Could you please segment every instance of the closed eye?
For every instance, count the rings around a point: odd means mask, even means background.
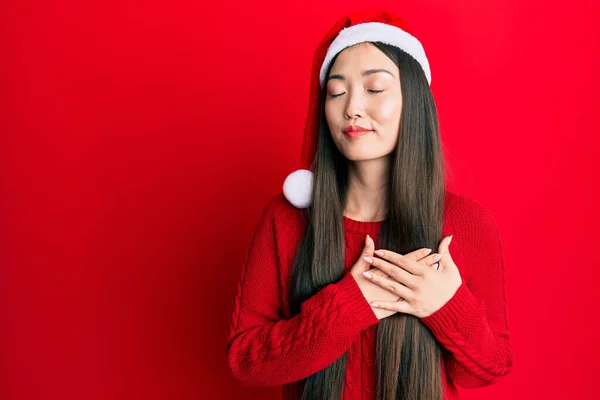
[[[368,89],[367,92],[375,94],[380,93],[381,93],[385,90],[378,90]],[[334,94],[328,96],[331,98],[335,98],[340,96],[346,93],[344,91],[343,93],[338,94]]]

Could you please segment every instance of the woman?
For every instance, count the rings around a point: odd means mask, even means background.
[[[458,399],[457,387],[472,388],[490,385],[509,372],[512,366],[512,353],[506,316],[503,258],[501,244],[493,217],[480,204],[445,189],[443,162],[435,104],[429,87],[431,76],[424,50],[399,17],[385,11],[374,10],[345,17],[333,26],[316,50],[313,62],[311,99],[304,137],[302,158],[305,169],[292,173],[284,184],[283,193],[274,197],[263,212],[243,269],[230,326],[228,361],[234,376],[248,386],[283,386],[284,399]],[[453,237],[452,253],[448,250]]]

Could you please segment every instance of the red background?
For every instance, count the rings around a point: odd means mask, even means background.
[[[231,2],[105,1],[95,5],[63,1],[23,1],[3,2],[0,9],[0,393],[1,399],[190,399],[277,398],[278,388],[245,389],[230,377],[225,358],[227,325],[241,265],[262,207],[279,190],[286,175],[298,166],[313,48],[335,20],[347,12],[361,8],[362,1],[308,2],[284,5],[280,2]],[[439,109],[442,134],[455,192],[477,200],[495,215],[505,253],[509,321],[514,347],[514,370],[500,382],[485,389],[463,391],[465,398],[595,399],[600,351],[592,322],[598,314],[598,194],[598,120],[600,9],[597,1],[574,0],[554,7],[543,1],[446,1],[379,2],[406,16],[426,48],[432,65],[432,87]]]

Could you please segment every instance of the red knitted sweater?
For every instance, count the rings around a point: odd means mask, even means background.
[[[376,242],[381,222],[362,222],[343,217],[345,230],[346,254],[343,277],[337,282],[328,285],[303,303],[299,314],[290,317],[288,304],[289,290],[288,280],[296,248],[306,226],[302,211],[290,204],[282,194],[278,194],[265,207],[255,232],[241,273],[230,324],[227,354],[228,364],[234,376],[246,386],[282,386],[284,399],[295,399],[302,380],[329,365],[349,350],[343,395],[343,400],[374,399],[376,391],[375,337],[379,321],[349,271],[360,255],[367,232]],[[446,191],[443,236],[454,234],[450,251],[464,281],[455,294],[441,309],[421,320],[443,346],[442,368],[445,399],[458,399],[457,387],[474,388],[489,385],[508,373],[512,366],[512,354],[506,315],[503,255],[498,232],[492,215],[477,202]]]

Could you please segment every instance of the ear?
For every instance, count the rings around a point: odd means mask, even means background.
[[[312,171],[305,169],[299,169],[288,175],[283,184],[283,192],[288,201],[297,208],[306,208],[310,206],[312,202],[313,190],[313,181],[314,175]]]

